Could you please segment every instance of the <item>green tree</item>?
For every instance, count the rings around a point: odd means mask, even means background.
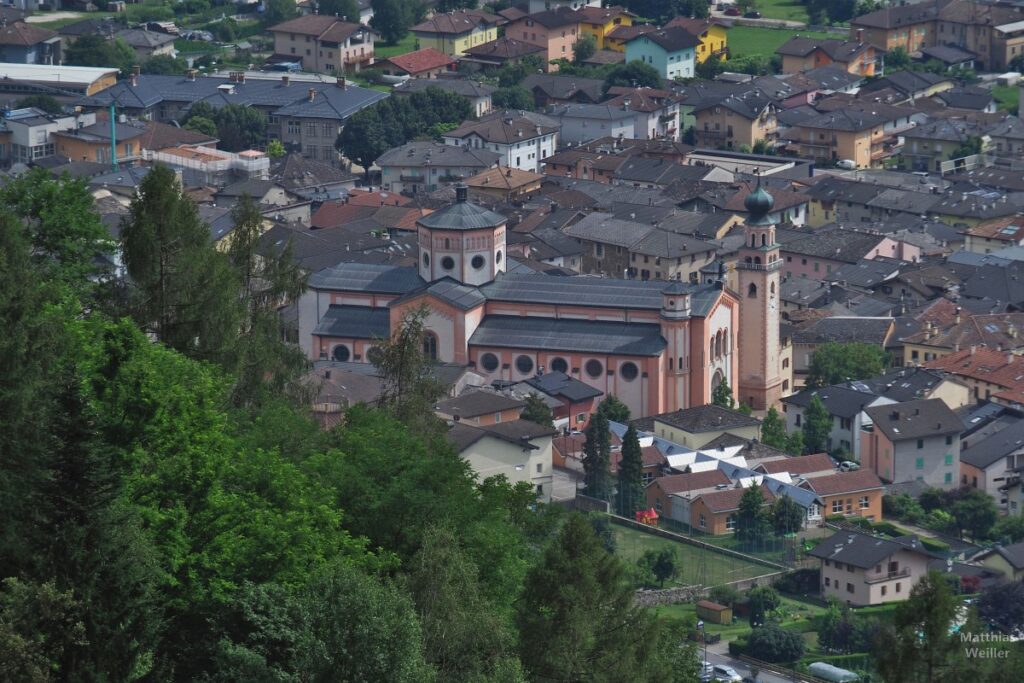
[[[541,559],[528,573],[517,611],[521,659],[532,680],[586,681],[600,683],[629,680],[638,682],[664,680],[653,675],[665,676],[667,671],[648,672],[647,663],[660,636],[657,623],[651,615],[633,604],[633,590],[625,579],[625,569],[618,559],[604,550],[586,519],[578,514],[572,514],[556,537],[547,547]]]
[[[191,116],[183,126],[186,129],[206,135],[212,138],[217,138],[218,132],[216,123],[211,119],[201,116]]]
[[[597,49],[597,44],[596,37],[592,34],[584,33],[573,43],[573,62],[577,64],[581,64],[594,55]]]
[[[78,66],[86,66],[116,68],[125,73],[129,72],[136,62],[136,56],[134,50],[118,37],[111,40],[103,35],[82,35],[64,52],[64,60],[66,64]]]
[[[263,22],[264,26],[272,26],[283,22],[298,16],[298,9],[294,2],[290,0],[267,0],[266,7],[263,17]]]
[[[34,107],[40,109],[49,114],[60,114],[63,110],[63,105],[50,95],[42,94],[37,94],[24,97],[17,101],[13,108],[17,109]]]
[[[515,639],[510,625],[501,618],[501,613],[480,588],[478,568],[462,547],[458,535],[449,527],[431,527],[426,533],[421,548],[413,559],[409,579],[409,585],[422,625],[424,649],[440,680],[453,682],[489,680],[496,672],[509,666],[509,660],[516,660],[514,645]]]
[[[8,180],[0,190],[0,203],[21,220],[31,245],[34,264],[47,276],[69,285],[75,294],[85,300],[89,299],[97,278],[106,275],[102,266],[97,265],[97,256],[114,253],[115,245],[94,208],[94,200],[85,181],[65,175],[55,180],[44,168],[33,168],[28,172]]]
[[[335,143],[336,149],[349,159],[363,167],[366,177],[369,178],[370,169],[378,157],[391,148],[384,131],[384,127],[377,109],[373,107],[368,107],[356,113],[347,120]]]
[[[434,376],[432,359],[425,354],[424,347],[427,333],[425,321],[430,311],[425,305],[404,313],[400,323],[389,339],[377,343],[373,360],[382,382],[383,390],[378,403],[386,412],[399,421],[427,432],[438,430],[441,423],[433,414],[432,405],[444,392],[444,387]]]
[[[259,249],[259,242],[265,230],[264,218],[255,202],[244,194],[232,209],[233,229],[227,255],[240,283],[240,305],[242,313],[230,366],[236,379],[233,396],[236,405],[255,405],[273,396],[288,395],[298,397],[304,395],[299,382],[308,365],[305,355],[298,346],[285,341],[290,336],[280,310],[283,305],[296,302],[306,289],[308,278],[293,259],[290,242],[275,253]]]
[[[606,93],[609,88],[618,86],[629,87],[642,87],[661,88],[663,84],[661,77],[655,69],[651,66],[639,61],[634,61],[618,65],[609,71],[605,79],[603,89]]]
[[[160,341],[190,356],[210,360],[223,359],[237,333],[238,315],[238,282],[225,255],[213,249],[208,227],[200,220],[195,204],[184,195],[175,174],[168,167],[157,164],[145,177],[122,225],[122,248],[125,264],[136,290],[133,315],[141,327],[153,332]]]
[[[618,467],[617,496],[617,510],[618,514],[632,519],[635,512],[646,505],[643,483],[643,466],[642,451],[640,446],[636,429],[630,425],[624,435],[622,441],[621,456]]]
[[[980,489],[971,489],[953,504],[952,511],[961,539],[966,531],[974,541],[987,539],[998,518],[998,510],[994,501],[990,495]]]
[[[733,586],[727,584],[723,584],[710,588],[709,596],[712,601],[720,605],[731,607],[738,603],[741,598],[739,591]]]
[[[800,660],[804,653],[804,643],[800,633],[785,629],[775,623],[770,623],[753,630],[748,638],[746,651],[751,657],[772,663],[793,662]]]
[[[631,413],[628,406],[619,399],[614,394],[609,394],[600,402],[596,412],[599,413],[608,420],[624,424],[628,423],[631,418]]]
[[[520,416],[520,419],[530,421],[543,426],[554,427],[552,413],[551,409],[539,394],[532,392],[524,399],[526,404]]]
[[[529,111],[535,110],[535,101],[533,95],[524,88],[517,86],[498,88],[492,95],[492,102],[495,109],[507,109]]]
[[[787,495],[782,495],[776,499],[772,505],[770,514],[772,527],[777,537],[797,532],[802,528],[806,513],[802,507]]]
[[[982,138],[978,136],[970,136],[953,151],[949,158],[956,159],[979,154],[982,152],[984,144]]]
[[[733,398],[732,391],[727,381],[723,378],[715,387],[712,394],[712,404],[718,406],[731,409],[735,406],[735,402]]]
[[[678,555],[673,547],[665,547],[660,550],[647,550],[637,562],[658,582],[658,587],[664,587],[665,581],[675,576],[678,570]]]
[[[612,486],[610,467],[610,454],[611,450],[608,419],[598,410],[591,418],[585,432],[585,442],[583,448],[583,460],[585,491],[587,496],[607,501],[611,500]]]
[[[999,519],[993,527],[990,534],[991,538],[1001,542],[1006,545],[1019,542],[1024,540],[1024,516],[1020,515],[1009,515]]]
[[[170,75],[183,74],[187,69],[187,63],[180,59],[167,55],[156,55],[146,59],[141,65],[141,72],[147,74]]]
[[[802,430],[796,430],[787,437],[785,450],[789,454],[795,456],[803,455],[805,447],[804,444],[804,436]]]
[[[742,544],[747,545],[753,544],[757,540],[765,536],[770,527],[768,516],[764,507],[764,497],[760,485],[752,485],[745,490],[740,500],[736,518],[736,537]]]
[[[787,436],[785,422],[779,414],[775,407],[771,405],[761,425],[761,441],[767,445],[780,450],[785,450],[787,446]]]
[[[11,577],[4,579],[0,588],[0,658],[0,680],[16,682],[54,681],[67,652],[88,645],[80,619],[81,611],[72,591],[60,591],[52,581],[40,584]]]
[[[1024,582],[1018,580],[1010,582],[992,585],[985,589],[977,601],[978,615],[988,623],[994,625],[999,632],[1006,634],[1014,634],[1024,629]]]
[[[818,453],[827,451],[832,428],[833,420],[819,396],[814,395],[804,413],[803,436],[805,453]]]
[[[777,591],[769,586],[757,586],[748,591],[748,603],[750,612],[749,619],[751,627],[760,627],[766,623],[769,614],[778,608],[781,604],[781,599]],[[792,661],[785,659],[780,660],[767,660],[770,661]]]
[[[841,343],[829,342],[818,347],[813,353],[806,383],[807,388],[818,388],[844,382],[872,377],[882,374],[889,365],[889,359],[885,350],[876,345],[864,343]]]
[[[259,110],[246,105],[229,104],[217,110],[214,120],[217,126],[218,146],[227,151],[238,152],[262,147],[266,138],[266,116]]]
[[[317,10],[319,15],[340,17],[351,23],[359,23],[360,14],[358,4],[355,0],[319,0]]]
[[[910,57],[906,49],[900,46],[897,46],[887,52],[885,56],[885,65],[888,71],[898,71],[907,68],[910,64]]]
[[[278,139],[271,139],[267,145],[267,155],[272,160],[277,160],[285,156],[286,151],[282,142]]]
[[[371,0],[371,4],[374,14],[370,21],[370,25],[379,32],[386,45],[394,45],[404,38],[413,22],[413,17],[409,7],[400,0]]]
[[[697,78],[708,80],[714,80],[721,73],[726,70],[726,63],[719,59],[713,58],[709,58],[699,63],[695,66],[695,74]]]

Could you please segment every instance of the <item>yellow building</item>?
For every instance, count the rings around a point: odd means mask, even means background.
[[[469,49],[496,40],[498,36],[497,26],[504,21],[501,17],[476,10],[460,10],[456,12],[439,14],[411,28],[411,32],[416,36],[420,49],[431,48],[450,56],[461,56]]]
[[[678,26],[686,30],[701,41],[696,50],[696,63],[702,63],[713,56],[721,60],[726,60],[728,47],[727,40],[728,25],[713,19],[697,19],[678,17],[668,23],[666,27]]]
[[[585,35],[591,35],[595,37],[597,50],[614,49],[610,43],[605,40],[617,28],[621,26],[628,27],[632,26],[635,15],[621,7],[615,6],[606,8],[586,6],[579,9],[581,33]],[[624,49],[620,44],[619,51]]]

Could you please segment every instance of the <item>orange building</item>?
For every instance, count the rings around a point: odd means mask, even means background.
[[[582,18],[580,14],[567,8],[560,8],[529,15],[509,24],[505,29],[505,36],[514,39],[543,48],[547,51],[547,71],[558,71],[557,65],[550,64],[553,60],[562,59],[573,60],[573,46],[580,34]]]
[[[882,521],[882,499],[884,492],[883,484],[875,473],[868,468],[849,472],[839,472],[808,478],[802,486],[816,493],[822,501],[824,516],[835,515],[858,516],[874,521]]]

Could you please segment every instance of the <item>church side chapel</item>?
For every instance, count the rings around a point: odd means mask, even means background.
[[[701,284],[507,272],[506,217],[468,201],[466,187],[457,187],[455,203],[418,220],[418,264],[414,268],[344,262],[314,274],[299,305],[299,341],[312,359],[367,363],[375,342],[390,335],[410,309],[428,306],[426,353],[437,361],[464,364],[489,381],[519,382],[547,371],[558,371],[626,402],[634,416],[646,416],[709,403],[715,386],[724,380],[735,389],[735,397],[760,412],[780,400],[783,388],[779,346],[779,252],[774,226],[766,221],[774,200],[759,184],[745,200],[750,219],[745,229],[745,246],[739,256],[739,293],[726,288],[724,267],[715,282]]]

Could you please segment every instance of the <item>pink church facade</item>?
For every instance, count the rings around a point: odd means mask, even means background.
[[[709,403],[714,386],[723,379],[736,388],[739,377],[738,338],[741,299],[720,282],[708,284],[627,280],[506,272],[505,217],[468,202],[461,192],[457,203],[422,219],[418,227],[419,257],[416,268],[344,263],[312,275],[309,289],[299,302],[299,341],[312,359],[368,362],[373,345],[396,330],[407,311],[427,306],[425,351],[439,361],[464,364],[490,381],[527,379],[543,372],[558,371],[623,400],[638,417]]]

